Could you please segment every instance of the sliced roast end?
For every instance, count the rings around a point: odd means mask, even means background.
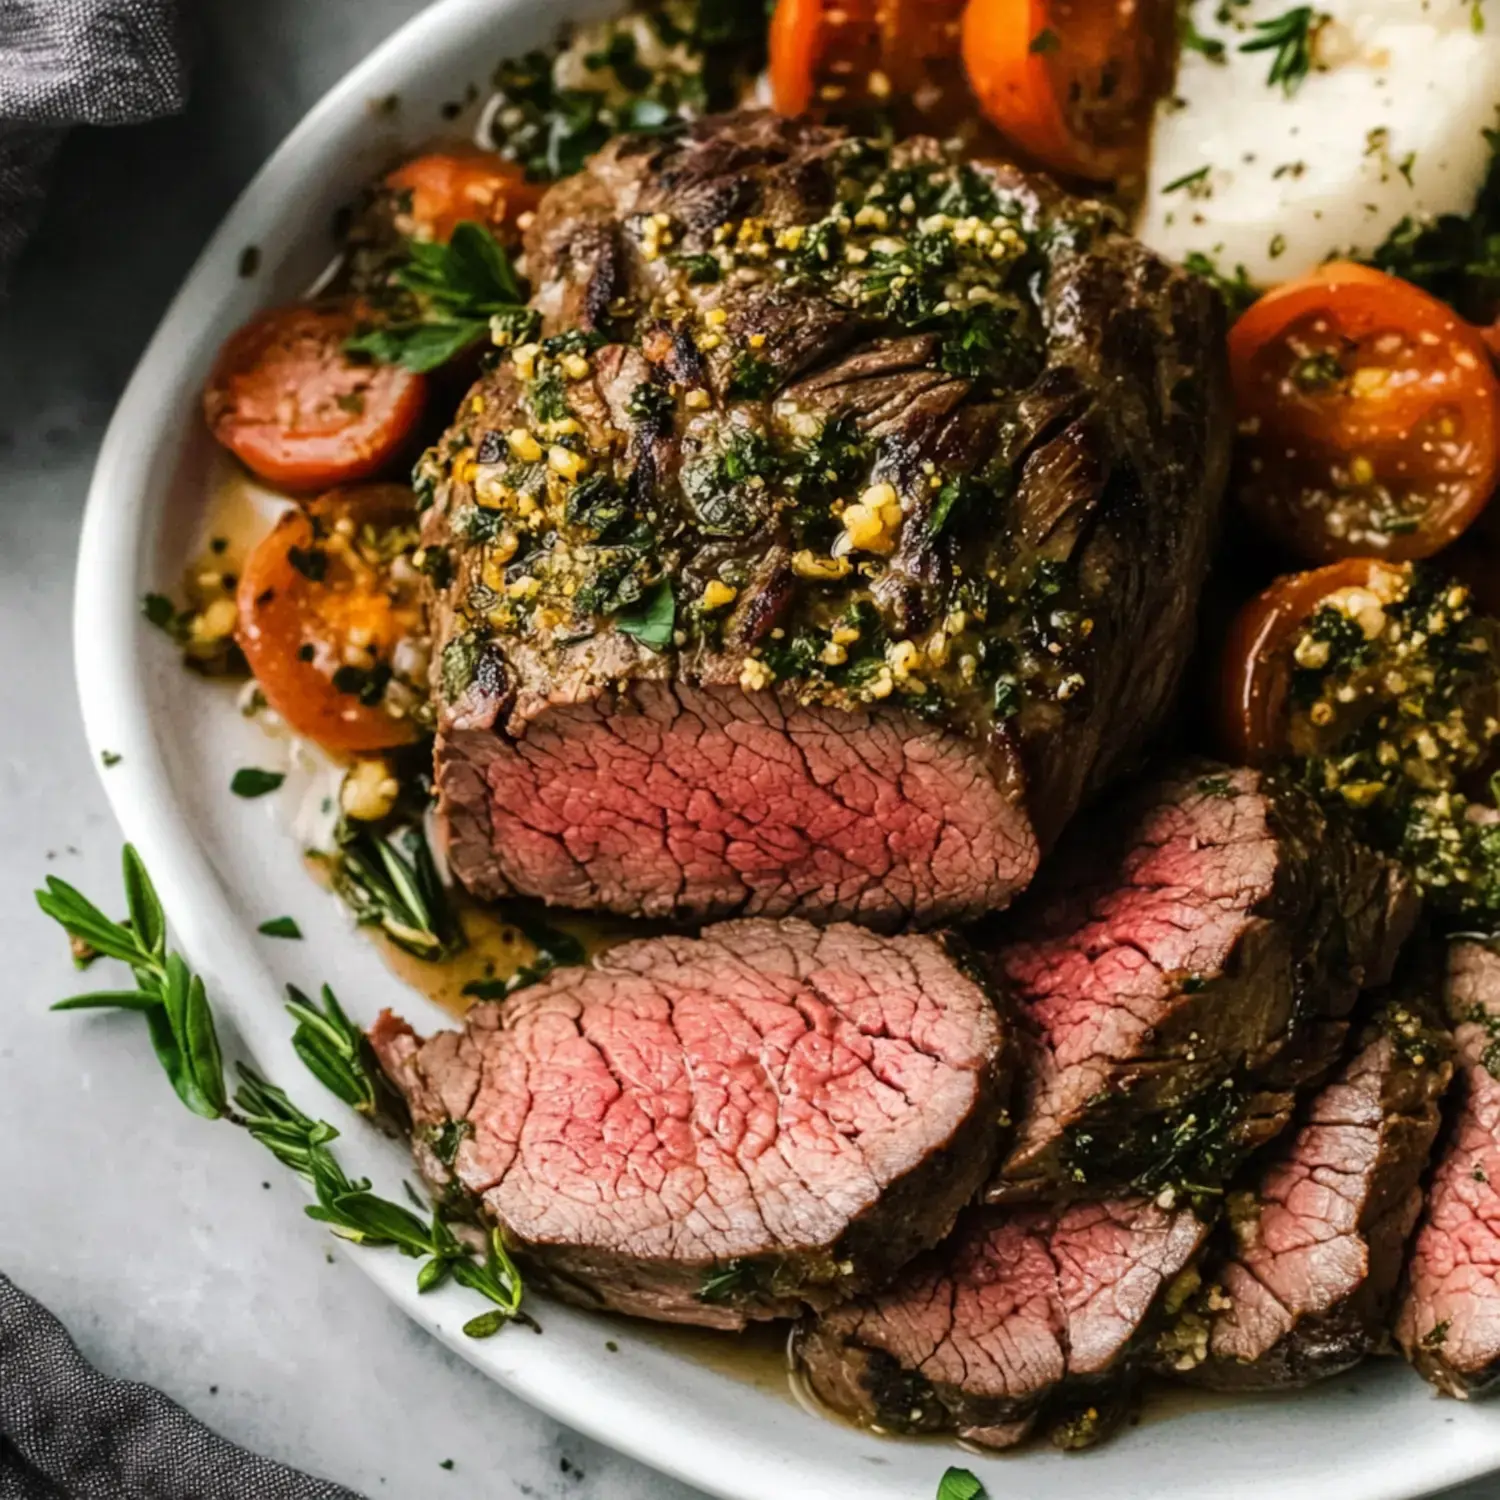
[[[1496,1077],[1495,1039],[1500,1035],[1500,955],[1481,943],[1457,941],[1450,945],[1445,998],[1458,1054],[1458,1090],[1453,1115],[1439,1161],[1428,1188],[1426,1208],[1412,1248],[1395,1334],[1403,1353],[1424,1377],[1446,1394],[1465,1399],[1500,1391],[1500,1083]]]
[[[1032,1068],[1015,1144],[990,1190],[991,1201],[1148,1190],[1176,1183],[1214,1185],[1287,1121],[1295,1088],[1322,1077],[1338,1056],[1358,991],[1386,980],[1417,915],[1416,895],[1395,865],[1341,834],[1303,794],[1254,772],[1197,761],[1180,765],[1127,793],[1096,823],[1067,837],[1023,903],[1003,920],[995,967],[1019,1003]]]
[[[1209,1284],[1167,1338],[1174,1373],[1208,1388],[1254,1390],[1306,1385],[1342,1372],[1381,1348],[1407,1245],[1421,1207],[1420,1183],[1439,1127],[1439,1105],[1452,1073],[1450,1040],[1440,1025],[1436,983],[1410,985],[1379,1009],[1337,1077],[1307,1103],[1298,1126],[1257,1170],[1251,1187],[1230,1195],[1227,1227],[1228,1253],[1205,1272]]]
[[[1208,1230],[1190,1211],[1166,1211],[1148,1200],[1121,1200],[1059,1209],[972,1210],[950,1242],[915,1262],[885,1292],[855,1299],[804,1323],[793,1345],[797,1365],[813,1394],[835,1410],[875,1427],[898,1432],[954,1431],[983,1446],[1005,1447],[1021,1440],[1039,1420],[1046,1422],[1059,1446],[1080,1447],[1104,1437],[1123,1408],[1125,1392],[1172,1284],[1197,1255]]]
[[[985,746],[899,711],[878,713],[803,706],[775,692],[641,682],[579,702],[549,706],[515,735],[484,730],[454,730],[442,736],[437,757],[440,810],[449,830],[448,860],[466,887],[485,898],[518,893],[561,905],[644,917],[806,916],[891,929],[914,919],[924,926],[972,918],[1006,905],[1032,878],[1038,859],[1037,841],[1020,796],[1021,774],[1004,740]]]
[[[421,1040],[395,1019],[383,1018],[370,1038],[390,1078],[409,1103],[418,1166],[440,1192],[462,1194],[505,1232],[534,1280],[572,1301],[654,1319],[733,1329],[750,1320],[790,1316],[883,1283],[914,1256],[943,1237],[993,1165],[1009,1088],[1008,1034],[989,994],[934,936],[887,938],[844,924],[821,930],[798,921],[742,920],[708,928],[700,938],[660,937],[620,945],[585,968],[561,970],[504,1002],[475,1005],[463,1029]]]

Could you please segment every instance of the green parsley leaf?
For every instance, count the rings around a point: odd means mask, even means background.
[[[956,1467],[949,1467],[940,1479],[935,1500],[985,1500],[986,1492],[984,1486],[970,1471]]]
[[[394,324],[372,330],[347,340],[344,347],[348,352],[365,355],[379,363],[398,364],[415,373],[426,373],[446,363],[488,333],[488,320],[466,319],[429,322],[414,322]]]
[[[535,320],[525,305],[526,291],[502,246],[486,228],[467,219],[456,225],[448,244],[407,240],[405,261],[392,278],[416,300],[420,315],[363,329],[344,344],[347,352],[421,373],[435,369],[491,333],[494,319],[499,332],[511,341]]]
[[[267,771],[259,768],[248,767],[238,769],[231,780],[230,789],[236,795],[246,799],[261,797],[279,788],[285,780],[284,773]]]
[[[664,580],[634,605],[615,614],[614,623],[622,633],[632,636],[653,651],[660,652],[672,644],[675,626],[676,603],[670,580]]]
[[[300,940],[302,936],[299,926],[290,915],[266,920],[258,926],[257,931],[263,935],[285,939]]]

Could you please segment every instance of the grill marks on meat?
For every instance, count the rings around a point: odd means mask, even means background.
[[[702,938],[660,937],[615,947],[589,968],[562,970],[502,1004],[476,1004],[463,1029],[421,1041],[402,1023],[385,1017],[371,1036],[383,1066],[410,1103],[418,1163],[429,1181],[470,1194],[515,1245],[537,1279],[571,1300],[653,1318],[734,1329],[750,1319],[784,1316],[878,1284],[947,1232],[992,1165],[1008,1084],[1006,1034],[990,998],[933,937],[885,939],[851,926],[746,920],[718,925]]]
[[[1199,1250],[1208,1229],[1189,1210],[1165,1211],[1149,1200],[1133,1199],[1047,1209],[971,1210],[950,1242],[914,1263],[886,1292],[842,1305],[811,1320],[799,1330],[794,1347],[797,1363],[814,1394],[827,1405],[859,1420],[898,1432],[952,1431],[980,1445],[1003,1448],[1022,1440],[1041,1417],[1058,1422],[1054,1437],[1073,1447],[1103,1435],[1108,1419],[1122,1409],[1122,1397],[1167,1291]]]
[[[575,626],[504,628],[479,647],[467,603],[485,577],[481,551],[458,521],[475,504],[475,465],[454,460],[427,515],[424,546],[451,549],[452,579],[434,598],[437,675],[453,643],[479,655],[485,680],[443,696],[436,753],[439,814],[460,880],[484,899],[523,893],[554,903],[693,918],[794,914],[889,927],[970,919],[1007,905],[1082,799],[1135,758],[1163,719],[1188,650],[1226,465],[1229,429],[1219,306],[1201,282],[1166,265],[1105,220],[1073,233],[1078,206],[1008,165],[973,167],[1029,224],[1061,226],[1038,239],[1042,369],[1031,384],[999,393],[941,368],[941,338],[880,320],[804,280],[739,267],[721,284],[695,285],[681,259],[711,251],[726,221],[751,218],[768,231],[813,223],[830,210],[842,135],[807,123],[745,114],[701,122],[675,141],[621,139],[548,194],[527,237],[527,261],[547,335],[582,328],[610,339],[566,394],[597,467],[608,454],[622,492],[663,522],[683,643],[655,652],[602,616],[583,639]],[[888,639],[922,638],[950,615],[955,562],[927,531],[934,477],[1010,473],[1014,491],[979,522],[1027,560],[1066,572],[1091,629],[1077,643],[1079,678],[1062,697],[1041,691],[1005,724],[993,721],[992,684],[944,683],[956,707],[942,723],[906,715],[899,690],[865,708],[800,706],[819,694],[793,674],[762,693],[741,690],[745,658],[791,627],[809,587],[789,566],[797,544],[781,510],[742,536],[698,535],[682,477],[737,432],[777,432],[788,402],[802,421],[847,420],[871,446],[840,497],[851,501],[875,481],[895,484],[911,512],[867,592]],[[476,386],[439,453],[451,456],[528,424],[524,383],[505,360]],[[629,396],[647,381],[698,387],[710,405],[645,422],[627,415]],[[719,639],[697,638],[691,605],[727,565],[743,581]],[[750,339],[780,388],[755,399],[731,394],[735,361]],[[652,745],[653,776],[617,775],[605,757],[615,740]],[[672,253],[643,255],[638,225],[655,213],[672,222]],[[701,353],[691,335],[712,311],[722,347]],[[916,163],[938,159],[931,142],[900,147]],[[615,868],[625,835],[639,843],[627,873]]]
[[[1224,1264],[1209,1273],[1216,1285],[1176,1331],[1177,1372],[1198,1383],[1224,1389],[1261,1389],[1306,1384],[1345,1371],[1381,1347],[1407,1244],[1422,1206],[1421,1181],[1439,1124],[1439,1104],[1452,1072],[1448,1037],[1431,1024],[1437,1012],[1436,996],[1412,994],[1385,1006],[1337,1077],[1313,1098],[1291,1140],[1278,1144],[1251,1190],[1230,1195],[1228,1221],[1233,1248]]]
[[[1496,1079],[1494,1044],[1500,1029],[1500,956],[1477,942],[1455,941],[1449,949],[1446,1001],[1458,1054],[1459,1091],[1450,1131],[1428,1190],[1426,1210],[1412,1248],[1405,1291],[1395,1330],[1398,1344],[1420,1373],[1445,1393],[1462,1398],[1493,1392],[1500,1369],[1500,1079]]]
[[[1385,980],[1416,915],[1416,898],[1395,866],[1338,834],[1306,797],[1254,773],[1193,761],[1139,787],[1063,846],[1003,930],[1020,936],[999,946],[994,968],[1015,994],[1027,1025],[1029,1087],[1016,1141],[991,1190],[993,1200],[1159,1186],[1186,1172],[1186,1181],[1212,1181],[1285,1124],[1292,1105],[1291,1086],[1321,1074],[1337,1055],[1358,989]]]
[[[664,916],[683,910],[849,916],[879,927],[919,914],[926,920],[956,917],[984,905],[994,891],[1027,883],[1039,857],[1030,825],[1007,791],[1020,775],[1003,753],[943,732],[906,714],[801,707],[773,693],[644,682],[552,711],[516,742],[484,732],[452,734],[445,782],[450,808],[464,807],[467,817],[450,817],[449,861],[469,889],[545,891],[562,905]]]

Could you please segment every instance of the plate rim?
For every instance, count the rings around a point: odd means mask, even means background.
[[[94,767],[126,838],[140,850],[160,890],[179,943],[204,972],[225,1021],[251,1054],[306,1107],[349,1124],[358,1118],[324,1095],[311,1095],[283,1030],[259,1026],[252,1046],[243,1017],[279,1012],[280,985],[233,907],[178,802],[149,711],[137,587],[153,512],[148,480],[156,450],[181,412],[158,393],[181,386],[204,341],[200,334],[223,303],[222,268],[274,216],[276,199],[309,177],[308,161],[331,153],[412,59],[478,40],[521,0],[438,0],[397,29],[327,90],[273,151],[226,213],[162,316],[118,400],[95,462],[85,505],[75,575],[73,630],[75,681]],[[798,1500],[847,1500],[866,1491],[858,1471],[810,1474],[767,1452],[767,1442],[742,1429],[691,1432],[645,1394],[622,1395],[620,1377],[595,1381],[582,1408],[572,1374],[508,1368],[501,1341],[481,1344],[462,1336],[459,1325],[474,1309],[453,1291],[418,1298],[406,1261],[339,1244],[402,1311],[475,1367],[551,1417],[661,1472],[727,1500],[780,1500],[792,1480]],[[1500,1470],[1499,1424],[1488,1443],[1429,1443],[1397,1472],[1347,1465],[1337,1475],[1326,1466],[1279,1478],[1283,1500],[1326,1500],[1333,1493],[1359,1500],[1408,1500]],[[350,1129],[341,1144],[358,1170],[387,1158]],[[1071,1458],[1080,1478],[1110,1485],[1099,1463]],[[945,1463],[970,1463],[957,1448],[934,1449],[933,1483]],[[1253,1493],[1239,1478],[1215,1488],[1224,1497]],[[105,770],[105,751],[121,757]]]

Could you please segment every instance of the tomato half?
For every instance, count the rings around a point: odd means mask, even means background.
[[[384,178],[384,186],[400,199],[395,221],[397,229],[408,237],[447,243],[458,223],[469,220],[489,229],[498,239],[514,239],[518,216],[536,208],[546,187],[528,182],[521,168],[490,153],[474,150],[427,153],[398,167]]]
[[[1500,475],[1500,386],[1481,335],[1448,307],[1405,281],[1354,263],[1333,263],[1269,293],[1251,306],[1232,328],[1228,346],[1242,449],[1237,491],[1241,503],[1270,535],[1299,557],[1315,563],[1363,554],[1405,560],[1428,557],[1455,539],[1485,507]]]
[[[1065,175],[1097,182],[1119,179],[1142,167],[1155,104],[1169,85],[1174,44],[1174,11],[1160,0],[969,0],[962,20],[962,55],[969,82],[984,114],[1000,132],[1042,166]]]
[[[261,313],[225,341],[205,390],[203,410],[214,436],[253,472],[273,485],[295,492],[315,491],[375,476],[405,450],[423,413],[427,389],[426,378],[397,366],[356,361],[344,352],[344,342],[356,332],[357,312],[351,304],[332,306],[295,305]]]
[[[863,105],[908,105],[919,91],[940,89],[950,68],[956,85],[960,21],[964,0],[777,0],[769,31],[769,74],[774,107],[782,114],[795,115],[821,104],[842,110]],[[918,107],[930,112],[937,101],[918,101]]]
[[[331,492],[285,514],[248,557],[238,585],[236,638],[266,699],[293,731],[336,753],[380,750],[407,743],[418,735],[410,710],[425,695],[424,626],[418,576],[409,565],[394,565],[416,542],[417,511],[411,490],[395,485],[372,485]]]
[[[1404,594],[1410,569],[1371,558],[1352,558],[1315,570],[1282,577],[1244,606],[1230,630],[1221,665],[1218,721],[1224,751],[1234,762],[1261,765],[1289,753],[1291,724],[1289,689],[1294,666],[1293,653],[1309,619],[1332,598],[1358,589],[1382,602]]]

